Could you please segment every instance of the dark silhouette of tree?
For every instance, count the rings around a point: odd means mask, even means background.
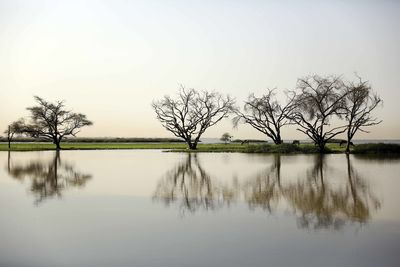
[[[372,116],[372,112],[378,105],[382,103],[381,98],[377,94],[372,91],[370,84],[366,81],[363,81],[359,76],[359,81],[356,83],[350,83],[347,87],[347,93],[345,99],[345,118],[347,122],[347,142],[346,153],[350,153],[350,147],[351,141],[354,136],[358,131],[367,132],[364,128],[365,127],[376,125],[383,122]]]
[[[8,149],[12,148],[11,147],[11,143],[15,135],[17,135],[23,133],[24,120],[22,119],[20,119],[10,124],[4,132],[7,136],[8,145]]]
[[[196,153],[193,155],[189,153],[184,161],[180,163],[172,170],[167,173],[164,178],[160,180],[155,191],[154,199],[163,201],[167,205],[178,201],[181,202],[180,209],[183,212],[187,211],[194,212],[200,209],[216,209],[234,200],[236,194],[234,190],[222,185],[217,185],[206,171],[202,167]]]
[[[164,128],[171,132],[177,137],[184,139],[190,149],[196,149],[201,136],[208,128],[216,124],[224,118],[226,118],[233,108],[234,100],[228,96],[224,97],[220,94],[215,92],[202,91],[200,92],[194,89],[186,89],[182,86],[179,91],[177,99],[172,99],[171,97],[167,96],[158,101],[153,101],[152,106],[157,115],[157,119],[161,122]]]
[[[255,129],[271,138],[275,144],[282,144],[281,132],[281,128],[286,125],[291,124],[290,115],[295,107],[294,102],[294,97],[293,93],[288,92],[286,104],[282,105],[276,99],[275,90],[268,89],[266,94],[262,95],[261,97],[257,97],[253,94],[250,95],[244,105],[244,112],[241,112],[239,108],[235,110],[236,116],[233,120],[234,126],[237,127],[240,122],[251,125]]]
[[[39,204],[46,199],[54,197],[61,197],[64,190],[73,187],[83,187],[92,175],[80,173],[74,170],[74,166],[66,162],[62,162],[60,158],[60,152],[56,151],[52,160],[48,162],[41,160],[30,161],[28,164],[13,164],[11,161],[11,157],[9,153],[7,170],[12,177],[18,180],[22,181],[27,178],[31,181],[30,190],[36,197],[35,204]]]
[[[231,140],[232,136],[227,132],[225,133],[221,136],[220,141],[225,142],[223,143],[228,144]]]
[[[31,112],[31,123],[24,125],[23,131],[24,133],[36,138],[44,138],[53,142],[56,146],[57,150],[61,149],[60,144],[62,140],[65,136],[74,136],[79,132],[82,127],[92,125],[91,121],[87,120],[86,115],[79,113],[75,113],[69,110],[65,110],[63,101],[58,101],[55,103],[50,103],[35,95],[35,99],[38,105],[26,108]]]
[[[325,151],[325,146],[328,141],[346,130],[346,126],[331,127],[331,122],[334,116],[340,117],[343,113],[343,109],[346,95],[345,85],[341,78],[337,76],[330,76],[322,77],[317,75],[313,75],[300,79],[298,79],[296,91],[295,105],[296,107],[291,118],[299,126],[298,130],[307,135],[318,146],[321,153]]]

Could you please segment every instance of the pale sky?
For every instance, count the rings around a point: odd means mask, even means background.
[[[400,1],[189,1],[100,1],[38,1],[0,0],[0,131],[13,121],[28,114],[25,108],[34,104],[33,96],[37,95],[50,101],[65,100],[67,107],[86,115],[95,125],[83,129],[79,136],[162,137],[173,137],[158,122],[151,107],[152,100],[176,93],[180,84],[198,89],[215,90],[235,97],[240,106],[249,93],[262,94],[266,88],[293,89],[298,78],[310,74],[336,74],[352,80],[355,72],[368,81],[384,101],[384,106],[374,113],[384,122],[371,129],[371,134],[357,134],[355,139],[400,139],[400,125],[398,117],[400,113]],[[247,125],[234,130],[229,119],[205,132],[204,137],[219,137],[225,132],[229,132],[236,138],[265,138]],[[282,133],[284,139],[305,139],[304,135],[292,128],[283,128]]]

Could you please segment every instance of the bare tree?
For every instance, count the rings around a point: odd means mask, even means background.
[[[223,143],[228,144],[230,141],[231,143],[231,140],[233,136],[232,136],[227,132],[225,133],[221,136],[220,141],[225,142]]]
[[[346,130],[346,126],[330,127],[332,119],[336,116],[339,118],[343,115],[343,108],[346,95],[345,85],[340,76],[330,76],[322,77],[317,75],[313,75],[298,79],[296,91],[295,104],[296,107],[291,117],[295,123],[299,126],[298,130],[307,135],[318,146],[321,153],[325,151],[325,146],[328,141]]]
[[[33,137],[38,137],[50,140],[56,145],[57,150],[61,149],[60,144],[64,136],[74,136],[79,132],[82,127],[92,125],[92,122],[86,119],[86,115],[79,113],[75,113],[69,110],[65,110],[63,101],[58,101],[55,103],[50,103],[39,97],[34,97],[38,105],[36,106],[26,108],[31,112],[31,124],[26,124],[23,128],[23,132]]]
[[[382,99],[378,95],[372,91],[370,84],[366,81],[361,81],[363,80],[359,77],[359,81],[356,83],[350,83],[347,87],[347,92],[345,100],[345,118],[347,122],[347,142],[346,153],[350,153],[350,147],[351,141],[357,131],[368,132],[362,128],[367,127],[379,124],[383,121],[373,117],[371,113],[378,105],[382,103]]]
[[[275,90],[268,89],[266,94],[262,95],[261,97],[257,97],[253,94],[250,95],[244,105],[244,110],[243,114],[238,108],[235,112],[236,116],[233,120],[234,126],[237,127],[240,122],[248,124],[255,129],[271,138],[275,144],[282,144],[281,132],[281,128],[286,125],[291,124],[289,117],[294,108],[294,95],[289,92],[287,96],[287,101],[285,105],[280,104],[276,99],[276,95]]]
[[[158,119],[167,130],[171,132],[177,137],[184,139],[188,145],[190,149],[196,149],[201,136],[206,130],[228,116],[231,111],[233,110],[234,100],[228,96],[224,97],[220,93],[203,91],[199,92],[194,89],[185,89],[182,85],[181,87],[176,100],[166,95],[163,99],[157,101],[153,101],[152,106],[156,114]]]
[[[23,129],[24,121],[23,119],[20,119],[10,124],[4,132],[7,136],[8,144],[8,149],[12,148],[11,147],[11,143],[13,139],[16,134],[21,134]]]

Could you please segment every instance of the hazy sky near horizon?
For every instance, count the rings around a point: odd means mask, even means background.
[[[34,104],[33,96],[38,95],[50,101],[65,100],[67,107],[87,115],[94,125],[83,129],[79,136],[168,137],[173,136],[160,126],[151,107],[152,100],[176,93],[180,84],[198,89],[215,90],[235,97],[240,105],[251,91],[260,96],[267,88],[278,88],[279,93],[295,87],[297,78],[310,74],[337,74],[353,80],[355,71],[369,82],[384,101],[384,106],[374,113],[384,122],[370,129],[370,134],[359,134],[356,138],[400,139],[400,125],[398,117],[400,112],[400,1],[160,1],[58,1],[0,0],[0,129],[5,129],[9,123],[28,114],[25,108]],[[229,119],[205,132],[205,137],[219,137],[225,132],[229,132],[236,138],[264,138],[256,131],[246,125],[233,130]],[[303,135],[292,127],[283,129],[283,139],[304,139]]]

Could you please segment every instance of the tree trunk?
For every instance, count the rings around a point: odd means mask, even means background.
[[[56,146],[56,150],[60,150],[61,148],[60,144],[61,142],[61,137],[59,137],[55,136],[54,138],[53,136],[53,142]]]
[[[56,140],[55,139],[54,143],[56,146],[56,150],[60,150],[61,149],[60,145],[60,141]]]
[[[194,150],[198,149],[197,148],[197,143],[195,142],[192,143],[191,141],[189,144],[189,149]]]
[[[346,154],[349,154],[350,152],[350,148],[351,140],[353,136],[351,135],[350,128],[347,133],[347,139],[346,152],[345,150]]]
[[[325,153],[325,142],[323,141],[319,141],[317,144],[319,148],[319,152],[321,153]]]
[[[11,128],[9,125],[8,128],[7,136],[8,142],[8,148],[10,151],[11,144],[10,146],[11,142],[11,137],[12,139],[11,132]]]
[[[198,141],[199,141],[197,137],[193,142],[189,137],[187,140],[186,138],[186,143],[187,143],[190,150],[196,150],[197,148]]]
[[[348,154],[350,153],[350,142],[348,139],[346,147],[346,152],[345,150],[346,154]]]
[[[280,135],[280,133],[278,130],[276,137],[275,144],[282,144],[283,142]]]
[[[281,139],[280,138],[276,138],[278,139],[274,140],[274,142],[277,146],[278,145],[283,143]]]

